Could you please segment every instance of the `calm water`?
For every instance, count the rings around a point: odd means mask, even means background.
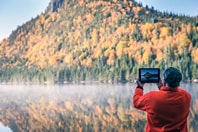
[[[41,132],[50,131],[95,131],[143,131],[145,126],[146,119],[145,112],[134,109],[131,104],[131,99],[136,84],[123,84],[125,85],[118,84],[114,85],[110,84],[90,84],[82,85],[84,84],[60,85],[10,85],[0,84],[0,131],[8,132],[13,131],[13,132],[30,131],[43,131]],[[189,131],[194,132],[192,131],[198,130],[198,84],[182,84],[181,86],[186,90],[190,92],[192,96],[191,108],[189,116]],[[157,90],[156,86],[151,84],[145,84],[145,92],[152,90]]]

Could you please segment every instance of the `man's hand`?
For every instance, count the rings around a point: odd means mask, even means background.
[[[143,83],[138,80],[137,81],[136,84],[137,82],[137,87],[140,88],[142,88],[142,90],[145,83]]]

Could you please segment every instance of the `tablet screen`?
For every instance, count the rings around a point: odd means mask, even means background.
[[[139,78],[140,82],[147,83],[158,83],[160,79],[160,69],[158,68],[140,68],[139,71]]]

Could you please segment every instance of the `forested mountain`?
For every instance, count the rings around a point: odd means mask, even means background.
[[[45,12],[36,17],[19,27],[6,39],[0,41],[0,77],[1,81],[6,81],[44,82],[87,81],[105,81],[116,82],[121,81],[123,82],[130,81],[137,77],[138,67],[158,67],[163,69],[169,66],[173,66],[177,67],[182,71],[184,80],[192,80],[198,77],[198,17],[183,16],[166,12],[160,12],[151,7],[143,7],[142,4],[132,0],[51,0],[51,1]]]

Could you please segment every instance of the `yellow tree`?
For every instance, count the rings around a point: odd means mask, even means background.
[[[183,48],[187,49],[188,50],[192,50],[192,43],[190,39],[189,39],[185,33],[180,33],[177,35],[177,39],[176,42],[178,45],[178,50],[180,54],[183,52]]]
[[[168,28],[170,27],[163,27],[161,28],[160,29],[160,38],[167,38],[165,37],[169,36],[170,29]]]
[[[92,36],[92,40],[93,44],[96,44],[97,43],[99,39],[99,34],[98,36],[99,32],[95,29],[93,29],[93,31],[91,35]]]
[[[92,58],[87,58],[86,62],[86,66],[89,67],[93,67],[93,62]]]
[[[65,55],[64,62],[67,63],[69,65],[71,65],[73,62],[73,57],[72,53],[69,53],[66,57]]]
[[[152,35],[153,25],[150,23],[146,23],[146,24],[141,26],[141,29],[143,37],[148,39],[149,41],[152,37]]]
[[[122,56],[124,48],[126,48],[128,46],[128,42],[126,41],[121,41],[117,44],[116,49],[116,54],[119,59],[121,56]]]
[[[159,49],[157,49],[156,54],[156,59],[159,63],[162,59],[163,61],[164,55],[163,50]]]
[[[193,61],[196,63],[198,63],[198,48],[197,48],[193,50],[192,53]]]
[[[151,50],[151,46],[150,45],[146,44],[149,46],[147,46],[144,48],[145,52],[143,53],[143,57],[142,58],[144,63],[147,64],[149,60],[149,56],[150,57],[152,53]]]
[[[110,50],[109,55],[107,62],[107,64],[112,65],[114,65],[115,57],[115,52],[112,48],[112,50]]]

